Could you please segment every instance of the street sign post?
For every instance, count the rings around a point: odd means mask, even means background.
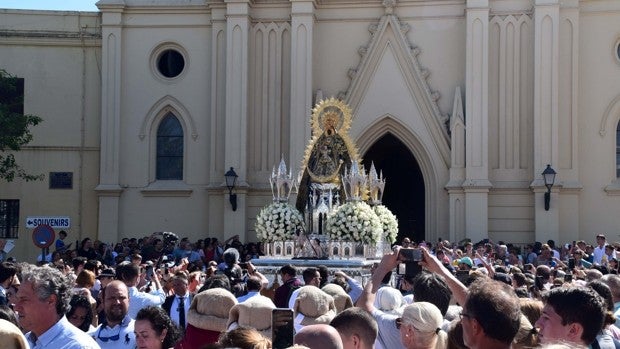
[[[34,229],[32,234],[32,238],[34,245],[42,249],[41,256],[41,261],[45,262],[48,252],[48,248],[54,243],[55,239],[55,233],[54,229],[50,226],[45,224],[40,224]]]

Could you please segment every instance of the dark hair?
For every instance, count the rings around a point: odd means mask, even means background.
[[[231,286],[229,278],[225,275],[221,274],[215,274],[205,280],[205,282],[198,292],[199,293],[205,290],[215,288],[222,288],[226,290],[231,292]]]
[[[163,341],[162,346],[164,348],[168,348],[172,347],[181,339],[182,335],[180,329],[172,321],[166,312],[160,306],[148,306],[141,309],[137,314],[135,320],[138,321],[149,321],[153,330],[160,336],[165,328],[167,331],[166,336]]]
[[[322,287],[327,284],[329,276],[329,270],[327,266],[323,265],[319,265],[317,268],[321,277],[321,280],[320,287]]]
[[[587,286],[591,288],[602,297],[605,302],[606,308],[607,310],[605,320],[605,324],[611,324],[615,323],[616,319],[614,315],[614,304],[613,297],[611,289],[607,284],[600,280],[595,280],[588,283]]]
[[[79,306],[87,310],[85,318],[81,324],[77,327],[84,332],[88,332],[93,319],[94,315],[92,307],[88,298],[82,295],[73,295],[71,299],[69,304],[70,308],[66,315],[67,318],[70,318],[75,312],[75,311]]]
[[[2,319],[10,322],[19,327],[19,324],[15,311],[8,306],[6,305],[0,305],[0,319]]]
[[[122,263],[116,267],[116,279],[125,282],[131,281],[140,275],[140,270],[138,266],[134,264],[130,263]]]
[[[302,274],[304,281],[305,284],[308,285],[316,275],[316,273],[319,273],[320,276],[320,274],[318,269],[313,267],[307,267],[302,273]]]
[[[17,266],[14,264],[10,262],[3,262],[1,263],[0,264],[0,283],[4,282],[10,278],[12,278],[17,274],[18,270]]]
[[[473,318],[480,324],[486,336],[507,344],[512,342],[519,329],[520,323],[520,305],[519,300],[511,287],[503,283],[486,278],[479,278],[471,284],[464,308],[469,314]]]
[[[581,338],[585,343],[592,343],[603,327],[606,313],[606,309],[605,302],[602,297],[591,288],[583,287],[560,287],[549,290],[543,294],[543,300],[546,304],[551,306],[560,317],[564,326],[573,323],[579,323],[583,328],[583,332]]]
[[[334,317],[330,323],[331,326],[337,329],[339,333],[343,334],[348,337],[355,335],[364,341],[368,345],[372,345],[374,344],[378,334],[378,327],[376,319],[366,311],[358,307],[352,307],[344,310]]]
[[[262,287],[262,283],[260,278],[256,276],[250,276],[246,281],[247,291],[259,291]]]
[[[412,291],[415,296],[415,302],[419,302],[423,301],[431,303],[437,307],[443,316],[445,316],[449,306],[452,293],[445,280],[442,276],[433,273],[425,272],[421,272],[414,278],[412,285],[413,286]]]
[[[280,274],[284,274],[295,277],[297,273],[296,268],[293,266],[289,264],[281,267],[279,271]]]
[[[517,287],[526,286],[527,284],[526,276],[522,273],[514,273],[513,272],[512,277],[515,282]]]
[[[87,261],[87,258],[78,256],[78,257],[73,258],[71,262],[74,269],[76,269],[81,265],[85,265]]]
[[[270,339],[264,336],[254,328],[241,326],[230,331],[222,333],[219,338],[218,343],[227,348],[252,349],[264,349],[272,347]]]

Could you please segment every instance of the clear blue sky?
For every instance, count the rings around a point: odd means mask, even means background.
[[[99,11],[95,5],[98,0],[0,0],[0,8],[5,9],[29,9],[52,10],[61,10],[84,11]]]

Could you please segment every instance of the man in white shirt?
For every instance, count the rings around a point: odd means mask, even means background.
[[[30,266],[22,270],[22,282],[16,297],[15,311],[18,312],[20,325],[28,331],[25,336],[31,349],[53,348],[58,349],[100,349],[99,345],[86,333],[71,324],[67,319],[65,315],[68,309],[72,288],[68,278],[55,268]]]
[[[112,349],[121,348],[127,348],[131,349],[135,348],[136,344],[134,329],[135,320],[129,317],[128,313],[129,305],[129,294],[127,286],[121,281],[116,280],[109,283],[101,292],[105,316],[106,320],[95,329],[89,333],[95,340],[99,344],[102,349],[108,348]]]
[[[601,264],[603,255],[605,254],[606,238],[604,234],[598,234],[596,237],[597,245],[598,246],[594,248],[593,255],[593,263],[596,264],[600,265]]]
[[[126,263],[118,266],[116,270],[117,279],[125,283],[129,292],[129,306],[128,313],[131,318],[134,319],[140,309],[149,306],[161,306],[165,300],[166,295],[162,289],[156,272],[154,272],[151,278],[153,289],[150,293],[140,292],[137,288],[140,276],[140,271],[138,266],[132,263]]]

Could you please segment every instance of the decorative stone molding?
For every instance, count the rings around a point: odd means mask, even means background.
[[[183,130],[188,133],[195,142],[198,137],[197,129],[189,111],[188,111],[179,100],[169,95],[163,97],[153,105],[144,117],[140,128],[140,132],[138,136],[140,140],[144,140],[147,134],[152,127],[153,123],[160,117],[170,112],[173,112],[177,118],[178,117],[182,124],[186,124],[187,128]]]
[[[607,130],[606,130],[609,119],[616,120],[618,119],[618,109],[617,107],[620,105],[620,95],[617,95],[609,104],[606,109],[602,116],[600,123],[599,135],[603,138],[606,134]]]
[[[429,71],[422,67],[417,57],[422,52],[419,48],[410,42],[405,35],[410,29],[410,25],[406,23],[401,23],[396,15],[389,14],[383,16],[378,23],[369,25],[368,29],[371,34],[368,44],[364,48],[361,61],[355,70],[356,74],[352,74],[350,69],[349,74],[351,82],[344,96],[338,95],[338,98],[344,98],[354,110],[360,102],[369,81],[373,75],[377,64],[380,64],[384,47],[391,47],[398,61],[405,67],[403,75],[415,96],[416,103],[420,105],[422,110],[428,110],[427,117],[432,125],[432,131],[435,135],[434,139],[445,141],[445,148],[449,148],[448,126],[445,121],[447,115],[440,112],[438,104],[440,94],[430,88],[427,79],[430,75]],[[446,152],[446,157],[450,156]]]

